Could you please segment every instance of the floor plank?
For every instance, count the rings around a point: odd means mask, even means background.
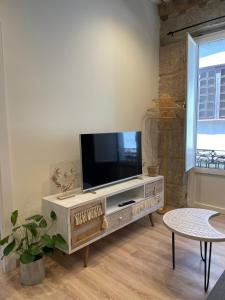
[[[150,225],[148,216],[91,245],[90,250],[89,266],[83,269],[82,251],[70,256],[66,256],[58,252],[51,258],[45,259],[46,269],[46,278],[42,284],[32,287],[21,287],[19,280],[19,269],[7,274],[0,274],[0,300],[20,300],[24,299],[47,300],[67,300],[71,299],[80,300],[102,300],[107,299],[114,300],[138,300],[142,299],[153,300],[201,300],[206,298],[203,288],[203,263],[200,258],[199,243],[180,237],[176,237],[176,270],[171,269],[171,234],[162,223],[162,216],[154,214],[155,228]],[[209,292],[225,269],[225,243],[214,243],[212,255],[211,276]],[[221,215],[212,219],[211,223],[219,230],[225,232],[225,216]]]

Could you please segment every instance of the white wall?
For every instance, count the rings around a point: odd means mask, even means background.
[[[225,171],[223,170],[203,168],[195,168],[188,174],[188,205],[191,207],[198,207],[215,210],[225,214],[225,195],[224,191],[225,181]]]
[[[147,0],[20,0],[0,0],[0,20],[2,28],[5,75],[5,102],[7,107],[8,125],[9,131],[8,136],[11,147],[9,166],[12,163],[12,191],[13,209],[17,208],[25,214],[40,210],[42,196],[50,193],[50,171],[52,167],[63,161],[79,161],[78,137],[80,132],[98,132],[141,129],[141,121],[151,100],[157,96],[158,88],[159,19],[156,6]],[[0,118],[5,117],[5,111],[0,111]],[[79,162],[76,169],[79,175]]]

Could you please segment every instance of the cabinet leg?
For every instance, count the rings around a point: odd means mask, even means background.
[[[153,228],[154,226],[154,224],[152,214],[149,214],[149,219],[152,226]]]
[[[87,267],[89,254],[89,245],[85,247],[84,250],[83,257],[84,267]]]

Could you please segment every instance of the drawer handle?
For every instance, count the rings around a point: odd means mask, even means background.
[[[122,216],[121,216],[117,219],[122,220]]]

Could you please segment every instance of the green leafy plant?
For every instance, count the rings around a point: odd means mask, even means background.
[[[13,253],[16,253],[22,263],[27,264],[37,260],[41,258],[45,255],[50,256],[53,254],[55,248],[59,248],[62,250],[68,250],[68,247],[67,243],[62,236],[58,234],[50,236],[48,233],[53,224],[57,221],[57,216],[55,212],[51,210],[50,217],[51,224],[48,227],[48,221],[41,215],[37,214],[27,218],[23,224],[18,224],[18,210],[12,212],[11,217],[12,230],[10,235],[7,236],[0,240],[0,247],[4,247],[2,259],[3,258]]]

